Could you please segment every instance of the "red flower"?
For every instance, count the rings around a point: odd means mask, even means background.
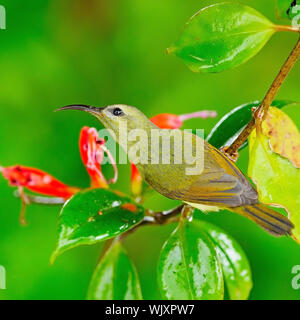
[[[130,183],[131,188],[131,192],[134,196],[138,196],[141,194],[142,190],[142,178],[136,166],[132,163],[131,164],[131,185]]]
[[[176,129],[180,128],[183,124],[183,121],[194,118],[200,118],[205,119],[209,117],[216,117],[216,112],[214,111],[208,111],[204,110],[198,112],[180,115],[170,114],[167,113],[163,114],[159,114],[151,118],[150,120],[156,125],[160,128],[165,129]]]
[[[165,129],[177,129],[181,127],[183,122],[180,118],[181,117],[173,114],[169,114],[165,113],[166,114],[159,114],[151,118],[150,120],[156,125],[160,128]]]
[[[98,187],[101,188],[107,188],[109,182],[115,182],[117,177],[117,172],[114,160],[108,150],[104,145],[105,141],[103,139],[99,139],[98,134],[95,128],[84,127],[81,131],[79,144],[82,160],[91,178],[91,186],[94,188]],[[34,168],[17,165],[16,166],[6,167],[7,168],[0,167],[0,171],[7,180],[9,180],[10,185],[22,188],[24,187],[34,192],[45,195],[64,198],[67,199],[80,190],[79,188],[68,186],[44,171]],[[115,170],[115,174],[114,178],[107,182],[102,173],[101,168],[101,163],[103,159],[104,152],[106,152]]]
[[[66,185],[49,174],[39,169],[16,165],[17,166],[5,167],[7,168],[0,167],[0,171],[7,180],[9,181],[10,185],[18,187],[19,195],[22,201],[22,208],[20,218],[21,224],[26,224],[25,217],[25,206],[31,202],[30,197],[25,194],[23,189],[26,188],[31,191],[44,195],[62,198],[66,200],[79,191],[79,188]],[[95,128],[84,127],[81,131],[79,144],[81,157],[83,162],[86,167],[91,179],[91,188],[108,188],[108,184],[117,180],[117,170],[115,162],[111,154],[104,145],[105,141],[103,139],[99,139],[98,134]],[[105,152],[114,168],[115,174],[113,179],[107,181],[103,175],[101,169],[101,162],[103,161],[104,153]]]
[[[20,216],[20,222],[22,225],[26,225],[25,214],[26,205],[30,203],[28,196],[25,195],[24,191],[24,187],[32,191],[40,194],[52,196],[62,198],[66,200],[79,191],[79,188],[73,187],[68,186],[63,183],[47,173],[38,169],[17,165],[16,166],[6,167],[7,168],[0,167],[0,170],[5,178],[9,181],[10,185],[18,187],[19,195],[22,201],[22,206]]]
[[[60,197],[66,199],[70,198],[73,194],[79,191],[79,188],[71,187],[66,185],[47,173],[38,169],[18,165],[4,168],[0,168],[0,170],[5,178],[9,181],[10,185],[20,187],[25,187],[30,190],[34,192],[46,195]]]
[[[95,188],[99,187],[100,188],[108,188],[108,184],[105,178],[102,173],[101,167],[101,163],[103,159],[103,149],[100,147],[103,146],[105,142],[103,139],[99,139],[97,131],[95,128],[83,127],[80,134],[79,143],[80,152],[83,163],[87,170],[91,180],[91,187]]]
[[[105,146],[105,140],[100,138],[99,138],[97,130],[95,128],[83,127],[80,134],[79,143],[80,152],[83,163],[87,170],[91,180],[91,188],[108,188],[109,183],[115,183],[117,179],[118,173],[114,158],[112,156],[109,151]],[[103,174],[102,175],[101,162],[103,161],[104,153],[105,152],[109,158],[112,165],[115,173],[114,178],[107,181]]]

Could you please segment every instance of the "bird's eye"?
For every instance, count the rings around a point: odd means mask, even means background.
[[[114,108],[112,112],[114,116],[120,116],[124,114],[122,110],[119,108],[115,108],[115,110]]]

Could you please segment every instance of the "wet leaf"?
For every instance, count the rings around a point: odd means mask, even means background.
[[[260,103],[259,101],[254,101],[256,102],[247,103],[237,107],[232,110],[221,118],[211,131],[206,140],[211,144],[217,148],[220,148],[227,145],[227,146],[231,144],[249,121],[251,120],[252,116],[252,111],[251,111],[253,107],[258,107]]]
[[[276,108],[270,108],[268,115],[262,126],[263,130],[263,134],[268,137],[270,146],[272,151],[280,155],[285,158],[289,159],[296,167],[300,168],[300,134],[297,127],[291,119],[282,111]],[[300,104],[297,106],[300,107]]]
[[[297,7],[297,5],[299,6],[300,5],[300,1],[298,0],[275,0],[276,2],[276,14],[279,19],[287,19],[291,20],[298,16],[299,16],[298,22],[300,22],[300,7]]]
[[[134,265],[123,248],[119,241],[116,241],[109,249],[98,264],[92,278],[88,291],[87,300],[142,300],[142,295],[138,275]]]
[[[58,229],[58,241],[57,246],[52,256],[51,261],[53,262],[56,257],[68,249],[81,245],[90,245],[114,237],[123,233],[135,226],[144,218],[144,208],[133,202],[130,198],[122,196],[113,191],[105,189],[89,189],[80,192],[75,195],[65,204],[60,213]]]
[[[169,53],[173,53],[184,61],[185,64],[194,72],[218,72],[233,68],[245,62],[259,52],[276,30],[270,21],[257,11],[245,5],[235,3],[225,2],[206,7],[195,14],[187,23],[182,33],[177,41],[168,50]]]
[[[171,235],[164,245],[160,256],[158,270],[158,281],[161,292],[164,298],[171,300],[176,299],[180,300],[184,299],[193,300],[210,300],[223,299],[224,293],[224,289],[222,269],[215,249],[209,237],[194,223],[185,222],[180,224]]]
[[[235,108],[225,115],[214,127],[211,131],[206,140],[211,144],[217,148],[220,148],[224,146],[228,146],[237,138],[239,134],[251,119],[252,117],[252,108],[260,106],[260,101],[253,101],[255,102],[246,103],[242,105]],[[292,101],[286,100],[277,100],[272,103],[272,105],[280,109],[288,105],[292,104]],[[242,145],[240,150],[244,148],[247,144],[247,142]]]
[[[245,253],[235,239],[234,239],[224,231],[216,226],[204,221],[198,222],[197,223],[200,227],[208,236],[214,245],[218,255],[223,271],[225,283],[226,283],[230,299],[235,300],[240,300],[247,299],[252,288],[252,279],[250,266]]]
[[[285,208],[289,213],[289,217],[296,227],[293,231],[294,238],[300,243],[300,216],[299,212],[300,202],[300,169],[295,167],[290,160],[282,157],[271,150],[268,137],[262,134],[257,136],[255,131],[250,135],[249,142],[249,154],[250,158],[248,170],[248,174],[256,184],[260,201],[266,204],[276,204]]]

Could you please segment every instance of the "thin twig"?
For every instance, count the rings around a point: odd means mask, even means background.
[[[19,220],[20,218],[20,223],[22,226],[26,226],[27,225],[26,216],[26,206],[30,203],[28,198],[24,191],[23,187],[18,187],[18,193],[21,200],[21,208],[20,215]]]
[[[180,220],[183,221],[185,220],[192,221],[193,217],[193,216],[195,209],[189,205],[184,205],[182,209],[181,214]]]
[[[57,197],[49,197],[37,196],[26,194],[24,192],[24,196],[26,196],[27,203],[25,204],[33,204],[52,205],[61,205],[65,203],[67,201],[63,198]],[[20,198],[22,197],[19,191],[17,189],[14,193],[15,196]]]
[[[99,256],[97,264],[100,262],[107,252],[112,246],[115,242],[119,240],[120,237],[117,237],[109,239],[104,243],[104,245]]]
[[[255,126],[260,127],[262,122],[265,118],[268,110],[280,88],[285,80],[290,71],[293,67],[298,59],[300,55],[300,37],[296,45],[285,62],[283,66],[273,82],[266,95],[262,103],[255,111],[252,119],[236,139],[229,147],[225,148],[224,152],[230,156],[230,157],[234,157],[241,146],[247,139],[251,133]]]
[[[169,210],[152,213],[150,211],[145,217],[143,222],[145,223],[143,224],[158,224],[163,225],[161,224],[166,224],[170,221],[169,220],[179,215],[184,207],[185,205],[183,204],[179,205],[179,206]]]
[[[143,226],[150,225],[165,225],[171,223],[180,221],[179,220],[179,215],[182,211],[185,206],[186,205],[182,204],[177,207],[174,208],[166,211],[162,211],[153,213],[154,212],[148,211],[147,213],[143,219],[138,225],[124,233],[120,236],[120,240],[122,240],[130,234],[134,233],[136,230]]]
[[[291,32],[300,33],[300,29],[299,27],[295,27],[287,25],[276,25],[275,27],[276,31]]]

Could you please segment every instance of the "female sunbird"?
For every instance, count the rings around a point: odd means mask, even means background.
[[[192,135],[190,142],[183,146],[190,148],[192,153],[196,153],[196,144],[200,141],[203,147],[203,170],[198,174],[187,174],[188,163],[175,163],[176,152],[182,148],[170,147],[170,164],[153,163],[153,150],[150,158],[148,154],[148,149],[151,144],[151,135],[153,128],[162,132],[168,129],[160,129],[149,120],[141,111],[134,107],[125,105],[113,105],[101,108],[84,105],[68,105],[57,110],[73,109],[86,111],[96,116],[103,125],[114,133],[116,140],[126,151],[137,142],[124,138],[120,131],[125,128],[128,137],[133,129],[141,129],[146,132],[148,141],[140,145],[140,152],[146,154],[149,159],[149,163],[135,163],[138,169],[147,183],[162,195],[172,199],[180,200],[203,211],[217,211],[221,209],[227,209],[245,216],[273,235],[278,236],[290,234],[294,226],[289,219],[259,202],[257,192],[233,162],[217,149],[196,135]],[[161,144],[154,152],[154,156],[161,156],[163,151]]]

